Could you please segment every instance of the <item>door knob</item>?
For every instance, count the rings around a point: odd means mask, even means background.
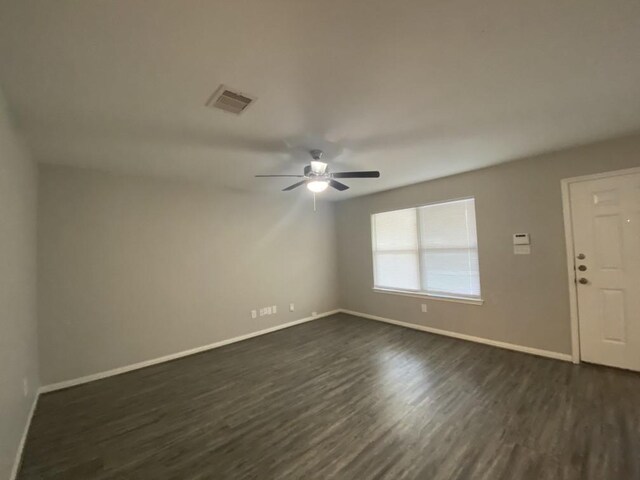
[[[588,279],[583,277],[578,280],[579,283],[585,285],[583,284],[588,284]]]
[[[577,258],[581,260],[586,258],[585,254],[581,253],[577,255]]]

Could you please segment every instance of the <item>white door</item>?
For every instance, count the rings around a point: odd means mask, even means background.
[[[579,332],[581,357],[584,361],[640,371],[640,173],[627,173],[593,180],[579,181],[570,184],[570,194],[578,302]]]

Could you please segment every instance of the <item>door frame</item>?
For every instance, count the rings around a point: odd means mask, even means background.
[[[640,166],[626,169],[581,176],[566,178],[561,180],[562,199],[566,247],[569,291],[570,315],[571,324],[572,358],[572,362],[576,364],[580,363],[581,359],[580,348],[580,336],[577,286],[575,281],[576,277],[576,273],[574,268],[575,262],[575,257],[573,227],[571,212],[571,207],[570,188],[571,184],[576,183],[613,177],[636,173],[640,173]]]

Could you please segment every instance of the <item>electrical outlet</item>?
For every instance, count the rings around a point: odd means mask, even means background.
[[[427,311],[427,304],[422,304],[421,307],[421,311],[424,313],[428,312]]]
[[[289,307],[289,311],[292,312],[293,312],[295,308],[294,303],[290,303]]]
[[[257,318],[257,311],[255,310],[251,310],[251,318],[253,319]]]
[[[267,315],[271,315],[272,313],[272,309],[270,306],[265,308],[266,312]]]
[[[261,317],[265,315],[266,313],[266,309],[262,308],[260,308],[259,311],[259,316]]]
[[[277,307],[278,306],[274,305],[270,308],[272,308],[272,313],[275,314],[277,313]]]

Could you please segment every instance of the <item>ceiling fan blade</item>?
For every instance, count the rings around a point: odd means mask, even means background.
[[[274,175],[255,175],[255,177],[288,177],[301,178],[305,176],[303,175],[281,175],[278,174]]]
[[[340,191],[343,191],[350,188],[346,185],[340,182],[334,180],[330,180],[329,183],[330,186]]]
[[[332,177],[337,178],[380,178],[380,171],[355,171],[353,172],[340,172],[332,173]]]
[[[306,183],[307,181],[308,180],[303,180],[283,189],[282,191],[289,191],[294,189]]]

